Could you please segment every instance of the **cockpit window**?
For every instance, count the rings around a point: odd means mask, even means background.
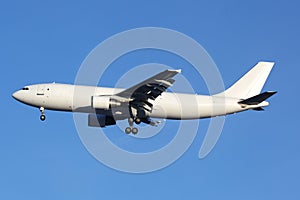
[[[28,87],[24,87],[24,88],[21,89],[23,90],[29,90],[29,88]]]

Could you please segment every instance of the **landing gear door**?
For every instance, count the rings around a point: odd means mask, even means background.
[[[37,90],[37,95],[44,95],[44,86],[42,85],[38,85]]]

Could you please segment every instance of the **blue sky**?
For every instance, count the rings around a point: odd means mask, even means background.
[[[1,161],[0,174],[0,199],[118,199],[123,198],[142,199],[299,199],[300,159],[299,155],[300,139],[298,128],[299,122],[298,94],[299,78],[298,55],[300,51],[300,22],[299,3],[295,1],[232,1],[150,1],[146,3],[139,1],[111,1],[107,2],[95,1],[44,1],[2,1],[0,8],[0,56],[1,75],[0,106],[1,129],[0,152]],[[206,49],[218,66],[227,87],[260,60],[268,60],[277,62],[263,90],[277,90],[278,94],[270,99],[271,104],[264,113],[251,111],[227,117],[221,138],[211,154],[203,160],[198,160],[198,152],[209,120],[200,120],[201,127],[192,145],[184,155],[172,165],[162,170],[146,174],[131,174],[115,171],[105,166],[96,160],[86,151],[79,138],[70,113],[47,112],[47,121],[40,123],[38,110],[21,104],[12,99],[11,93],[27,84],[46,82],[54,82],[73,83],[78,69],[86,56],[96,45],[114,34],[130,29],[145,26],[165,27],[179,31],[195,39]],[[119,78],[125,70],[130,70],[130,64],[141,64],[145,62],[157,62],[161,59],[171,65],[176,65],[177,60],[155,52],[148,56],[146,51],[144,56],[137,56],[140,60],[129,58],[120,63],[128,64],[115,74]],[[207,93],[203,81],[192,77],[191,81],[197,93]],[[113,128],[107,128],[107,132],[112,132],[117,139],[127,137]],[[115,84],[114,79],[102,80],[107,87]],[[129,141],[127,145],[135,144],[139,141]],[[151,140],[146,144],[151,148]]]

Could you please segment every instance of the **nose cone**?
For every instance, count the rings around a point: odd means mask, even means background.
[[[17,91],[13,93],[12,96],[13,98],[19,101],[21,101],[21,95],[22,97],[21,92],[22,91]]]

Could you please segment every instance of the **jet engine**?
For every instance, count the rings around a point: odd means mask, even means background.
[[[108,110],[112,108],[113,107],[120,106],[121,104],[121,103],[111,98],[111,96],[92,96],[91,100],[91,104],[92,108],[97,109],[101,109]]]

